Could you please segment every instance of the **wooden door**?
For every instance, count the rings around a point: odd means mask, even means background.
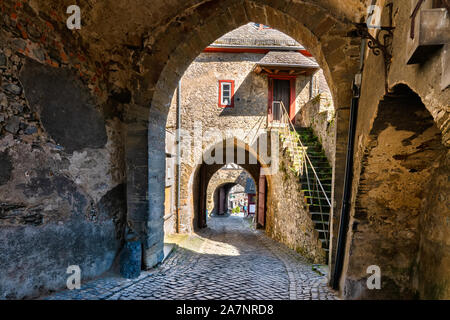
[[[266,179],[264,175],[260,175],[258,193],[258,206],[257,221],[259,226],[264,227],[265,227],[265,217],[266,211],[265,213],[266,201]]]
[[[225,191],[224,187],[221,187],[219,193],[219,214],[221,215],[226,213],[226,208],[225,210],[226,205],[225,201],[226,201],[225,195]]]
[[[290,110],[291,98],[290,80],[286,80],[274,79],[273,86],[273,101],[282,101],[289,115],[290,114],[291,114]],[[276,107],[272,112],[273,112],[273,120],[278,122],[281,118],[282,110],[278,110]]]
[[[199,180],[200,184],[199,189],[199,201],[198,206],[199,212],[197,213],[198,215],[198,227],[200,228],[204,228],[207,226],[206,221],[206,187],[207,189],[206,182],[206,166],[202,165],[200,169],[200,175]]]

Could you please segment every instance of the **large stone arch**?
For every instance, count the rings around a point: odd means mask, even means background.
[[[352,29],[350,22],[359,22],[365,13],[364,0],[342,0],[256,0],[252,1],[238,0],[160,0],[114,1],[93,1],[81,3],[84,21],[82,30],[73,33],[65,28],[65,3],[42,0],[38,5],[33,1],[16,4],[12,1],[2,1],[2,29],[13,30],[14,37],[27,39],[29,49],[33,41],[37,30],[44,31],[47,39],[41,48],[52,49],[52,55],[46,54],[46,63],[63,68],[82,69],[83,86],[92,88],[92,92],[100,90],[100,106],[110,93],[110,85],[117,82],[125,90],[116,95],[126,112],[115,110],[128,132],[125,140],[114,144],[126,147],[128,221],[134,231],[142,235],[146,253],[145,264],[150,267],[162,257],[161,224],[163,189],[148,188],[149,184],[163,186],[163,145],[148,143],[148,139],[153,142],[163,139],[166,110],[163,101],[156,96],[172,95],[173,87],[189,60],[195,58],[202,46],[208,44],[209,39],[251,20],[268,24],[292,36],[305,45],[316,57],[324,70],[333,92],[337,110],[337,141],[335,185],[342,186],[343,161],[345,157],[350,82],[356,69],[360,39],[346,37],[346,33]],[[419,95],[438,125],[445,145],[449,146],[448,105],[450,90],[441,91],[437,81],[440,77],[438,54],[425,65],[405,66],[407,46],[403,40],[408,38],[412,2],[394,4],[394,23],[396,27],[393,45],[393,62],[388,78],[388,84],[406,83]],[[360,149],[366,150],[365,135],[371,132],[376,112],[378,98],[384,93],[383,60],[368,53],[365,63],[359,118],[358,140]],[[418,282],[428,284],[421,289],[425,296],[433,296],[432,280]],[[355,276],[354,265],[349,263],[349,279]],[[24,50],[24,54],[36,60],[30,50]],[[338,186],[334,193],[334,200],[340,199]],[[341,52],[345,52],[351,59],[343,59]],[[339,200],[335,202],[335,212],[339,210]],[[433,271],[442,264],[437,259]],[[117,199],[117,193],[111,193],[111,199]],[[354,279],[361,279],[359,270]],[[26,22],[30,16],[33,23]],[[356,150],[355,159],[360,156]],[[427,274],[421,273],[424,280]]]
[[[355,205],[352,210],[344,265],[345,275],[341,280],[346,298],[449,298],[448,275],[449,248],[447,244],[450,237],[445,221],[448,210],[448,174],[449,166],[448,147],[443,144],[441,131],[419,96],[403,83],[393,87],[391,93],[387,94],[379,103],[376,117],[373,122],[362,160],[358,183],[355,187],[354,196]],[[367,290],[366,282],[368,275],[366,270],[369,265],[380,266],[382,278],[382,290]]]
[[[287,34],[304,45],[315,57],[323,69],[334,98],[337,116],[336,136],[337,146],[335,172],[335,184],[340,186],[343,180],[348,120],[348,107],[351,96],[351,82],[358,69],[359,49],[360,40],[347,36],[353,29],[350,19],[343,14],[343,6],[329,1],[278,1],[274,2],[257,1],[229,0],[217,2],[205,2],[189,8],[168,20],[165,30],[151,37],[151,52],[141,57],[143,71],[136,79],[136,85],[139,89],[139,94],[135,95],[135,105],[130,108],[128,115],[129,123],[127,141],[128,188],[127,193],[129,201],[128,206],[129,220],[134,230],[142,236],[146,253],[144,262],[147,267],[154,265],[162,256],[162,234],[163,190],[160,186],[163,180],[164,156],[164,127],[174,91],[184,71],[200,52],[209,44],[227,32],[251,21],[267,24]],[[339,210],[341,194],[339,187],[334,194],[335,209]],[[362,8],[359,1],[355,8]]]

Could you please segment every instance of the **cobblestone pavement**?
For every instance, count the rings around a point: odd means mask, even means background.
[[[196,300],[213,299],[254,300],[337,299],[333,291],[327,286],[325,277],[312,270],[312,266],[306,259],[287,247],[272,240],[259,231],[252,230],[248,222],[239,217],[216,218],[209,219],[208,228],[189,238],[188,245],[181,245],[160,266],[148,272],[143,272],[138,279],[126,280],[116,276],[110,276],[84,283],[80,290],[64,291],[51,295],[46,299],[130,299],[134,300],[151,299],[191,299]]]

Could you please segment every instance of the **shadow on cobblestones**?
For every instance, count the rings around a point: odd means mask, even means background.
[[[85,283],[80,290],[64,291],[54,294],[46,299],[124,299],[128,300],[157,299],[171,300],[176,299],[199,300],[220,299],[245,300],[336,299],[335,293],[327,286],[327,278],[313,271],[313,266],[304,258],[294,251],[270,239],[261,232],[250,229],[249,223],[240,217],[231,216],[226,218],[216,217],[208,218],[208,227],[194,235],[179,235],[167,238],[179,246],[163,264],[152,270],[142,273],[138,279],[127,280],[115,275],[110,275]]]

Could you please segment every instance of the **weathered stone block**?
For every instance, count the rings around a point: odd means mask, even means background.
[[[22,88],[17,85],[13,84],[10,83],[3,86],[3,87],[5,91],[15,95],[20,95],[22,91]]]
[[[6,66],[6,56],[2,53],[0,53],[0,66]]]
[[[13,134],[15,134],[18,132],[20,124],[20,118],[15,116],[11,118],[10,119],[7,123],[5,127],[5,130]]]
[[[62,145],[68,153],[85,148],[102,148],[106,144],[107,138],[105,124],[104,120],[96,109],[93,98],[89,92],[77,78],[67,70],[53,68],[38,63],[29,59],[26,64],[20,75],[25,90],[25,94],[33,111],[40,113],[40,118],[43,125],[46,130],[58,144]]]
[[[4,152],[3,152],[1,153],[0,154],[0,185],[4,185],[5,184],[10,180],[12,169],[12,163],[10,158],[8,154]]]

